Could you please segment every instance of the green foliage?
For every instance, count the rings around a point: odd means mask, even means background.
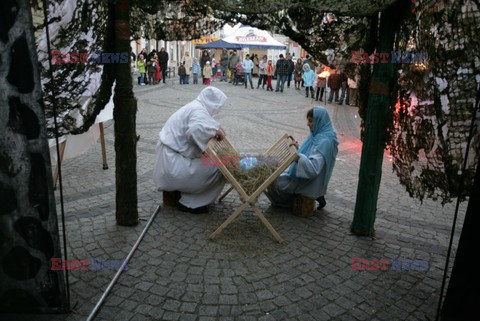
[[[403,36],[403,50],[428,53],[429,61],[426,65],[403,64],[398,86],[398,108],[394,114],[393,132],[389,145],[393,158],[393,168],[410,195],[422,200],[426,197],[440,200],[444,203],[450,202],[457,196],[463,200],[467,197],[472,183],[479,154],[480,137],[478,127],[474,128],[472,145],[466,171],[462,173],[467,140],[472,117],[476,117],[474,111],[477,82],[476,78],[480,73],[480,56],[478,52],[480,27],[478,7],[472,6],[468,0],[460,1],[445,1],[439,4],[418,0],[414,19],[409,20],[405,25]],[[411,43],[412,48],[407,48],[406,43]]]

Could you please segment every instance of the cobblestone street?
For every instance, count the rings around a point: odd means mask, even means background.
[[[259,207],[284,240],[284,244],[278,244],[249,207],[213,241],[207,238],[241,202],[234,191],[223,202],[215,204],[207,215],[186,214],[170,207],[162,207],[136,253],[97,315],[96,320],[379,320],[431,320],[435,319],[455,204],[444,205],[431,200],[418,201],[410,197],[393,172],[388,153],[384,158],[382,182],[379,195],[375,238],[358,237],[349,232],[353,217],[361,152],[360,121],[356,107],[327,104],[340,141],[338,156],[326,198],[327,206],[310,218],[295,217],[285,210],[272,208],[264,195],[259,198]],[[159,130],[173,112],[196,97],[204,85],[178,85],[178,79],[171,78],[163,85],[134,87],[138,101],[137,132],[140,137],[137,150],[138,195],[140,222],[136,227],[119,227],[115,221],[115,184],[113,127],[112,122],[106,123],[105,132],[109,170],[103,170],[100,142],[76,159],[65,161],[62,168],[69,259],[124,259],[158,205],[162,204],[162,193],[155,190],[152,178],[155,148]],[[229,98],[222,112],[216,117],[225,129],[230,140],[242,153],[263,152],[285,133],[292,135],[301,143],[307,135],[306,111],[318,102],[305,98],[304,90],[295,90],[293,84],[281,94],[219,82],[214,82]],[[17,316],[11,315],[5,320],[85,320],[117,271],[78,271],[69,272],[73,313],[69,315]],[[387,270],[352,270],[352,258],[390,260],[397,258],[428,261],[428,270],[393,270],[390,264]],[[462,203],[458,225],[462,224],[466,205]],[[60,196],[56,190],[57,204]]]

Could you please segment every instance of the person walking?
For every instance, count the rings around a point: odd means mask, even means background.
[[[226,49],[223,49],[222,53],[220,57],[220,61],[221,75],[220,81],[228,81],[227,74],[228,74],[228,70],[229,56]]]
[[[166,79],[168,66],[169,55],[168,54],[165,50],[165,48],[161,48],[159,53],[158,56],[159,61],[161,69],[163,83],[166,83]]]
[[[248,53],[242,63],[242,67],[244,72],[245,81],[245,88],[247,88],[247,79],[248,79],[252,90],[253,89],[254,89],[252,81],[252,71],[254,67],[254,64],[250,57]]]
[[[276,64],[275,70],[277,75],[277,81],[276,88],[275,92],[283,92],[285,82],[288,70],[288,64],[286,60],[284,58],[283,54],[279,54],[279,59]]]
[[[232,83],[235,77],[235,73],[236,67],[239,61],[239,57],[236,50],[235,49],[229,59],[228,66],[228,67],[230,70],[231,78],[230,83]]]
[[[264,55],[262,60],[259,63],[259,78],[257,86],[257,90],[262,82],[263,80],[262,88],[263,90],[267,80],[266,68],[268,64],[267,55]]]
[[[182,59],[183,64],[185,68],[185,84],[189,84],[189,77],[191,73],[193,61],[191,55],[190,57],[190,53],[187,51],[186,50]]]

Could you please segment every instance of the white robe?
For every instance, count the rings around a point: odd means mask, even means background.
[[[159,191],[181,191],[180,203],[190,208],[195,208],[207,205],[214,202],[223,189],[225,182],[221,173],[216,166],[202,166],[201,156],[211,138],[215,136],[220,125],[212,116],[219,112],[227,98],[223,92],[214,87],[206,87],[195,100],[176,111],[167,121],[160,132],[156,150],[156,157],[154,169],[154,181]]]

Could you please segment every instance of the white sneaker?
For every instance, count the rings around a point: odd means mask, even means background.
[[[143,86],[146,84],[144,83],[139,84],[142,86]]]

